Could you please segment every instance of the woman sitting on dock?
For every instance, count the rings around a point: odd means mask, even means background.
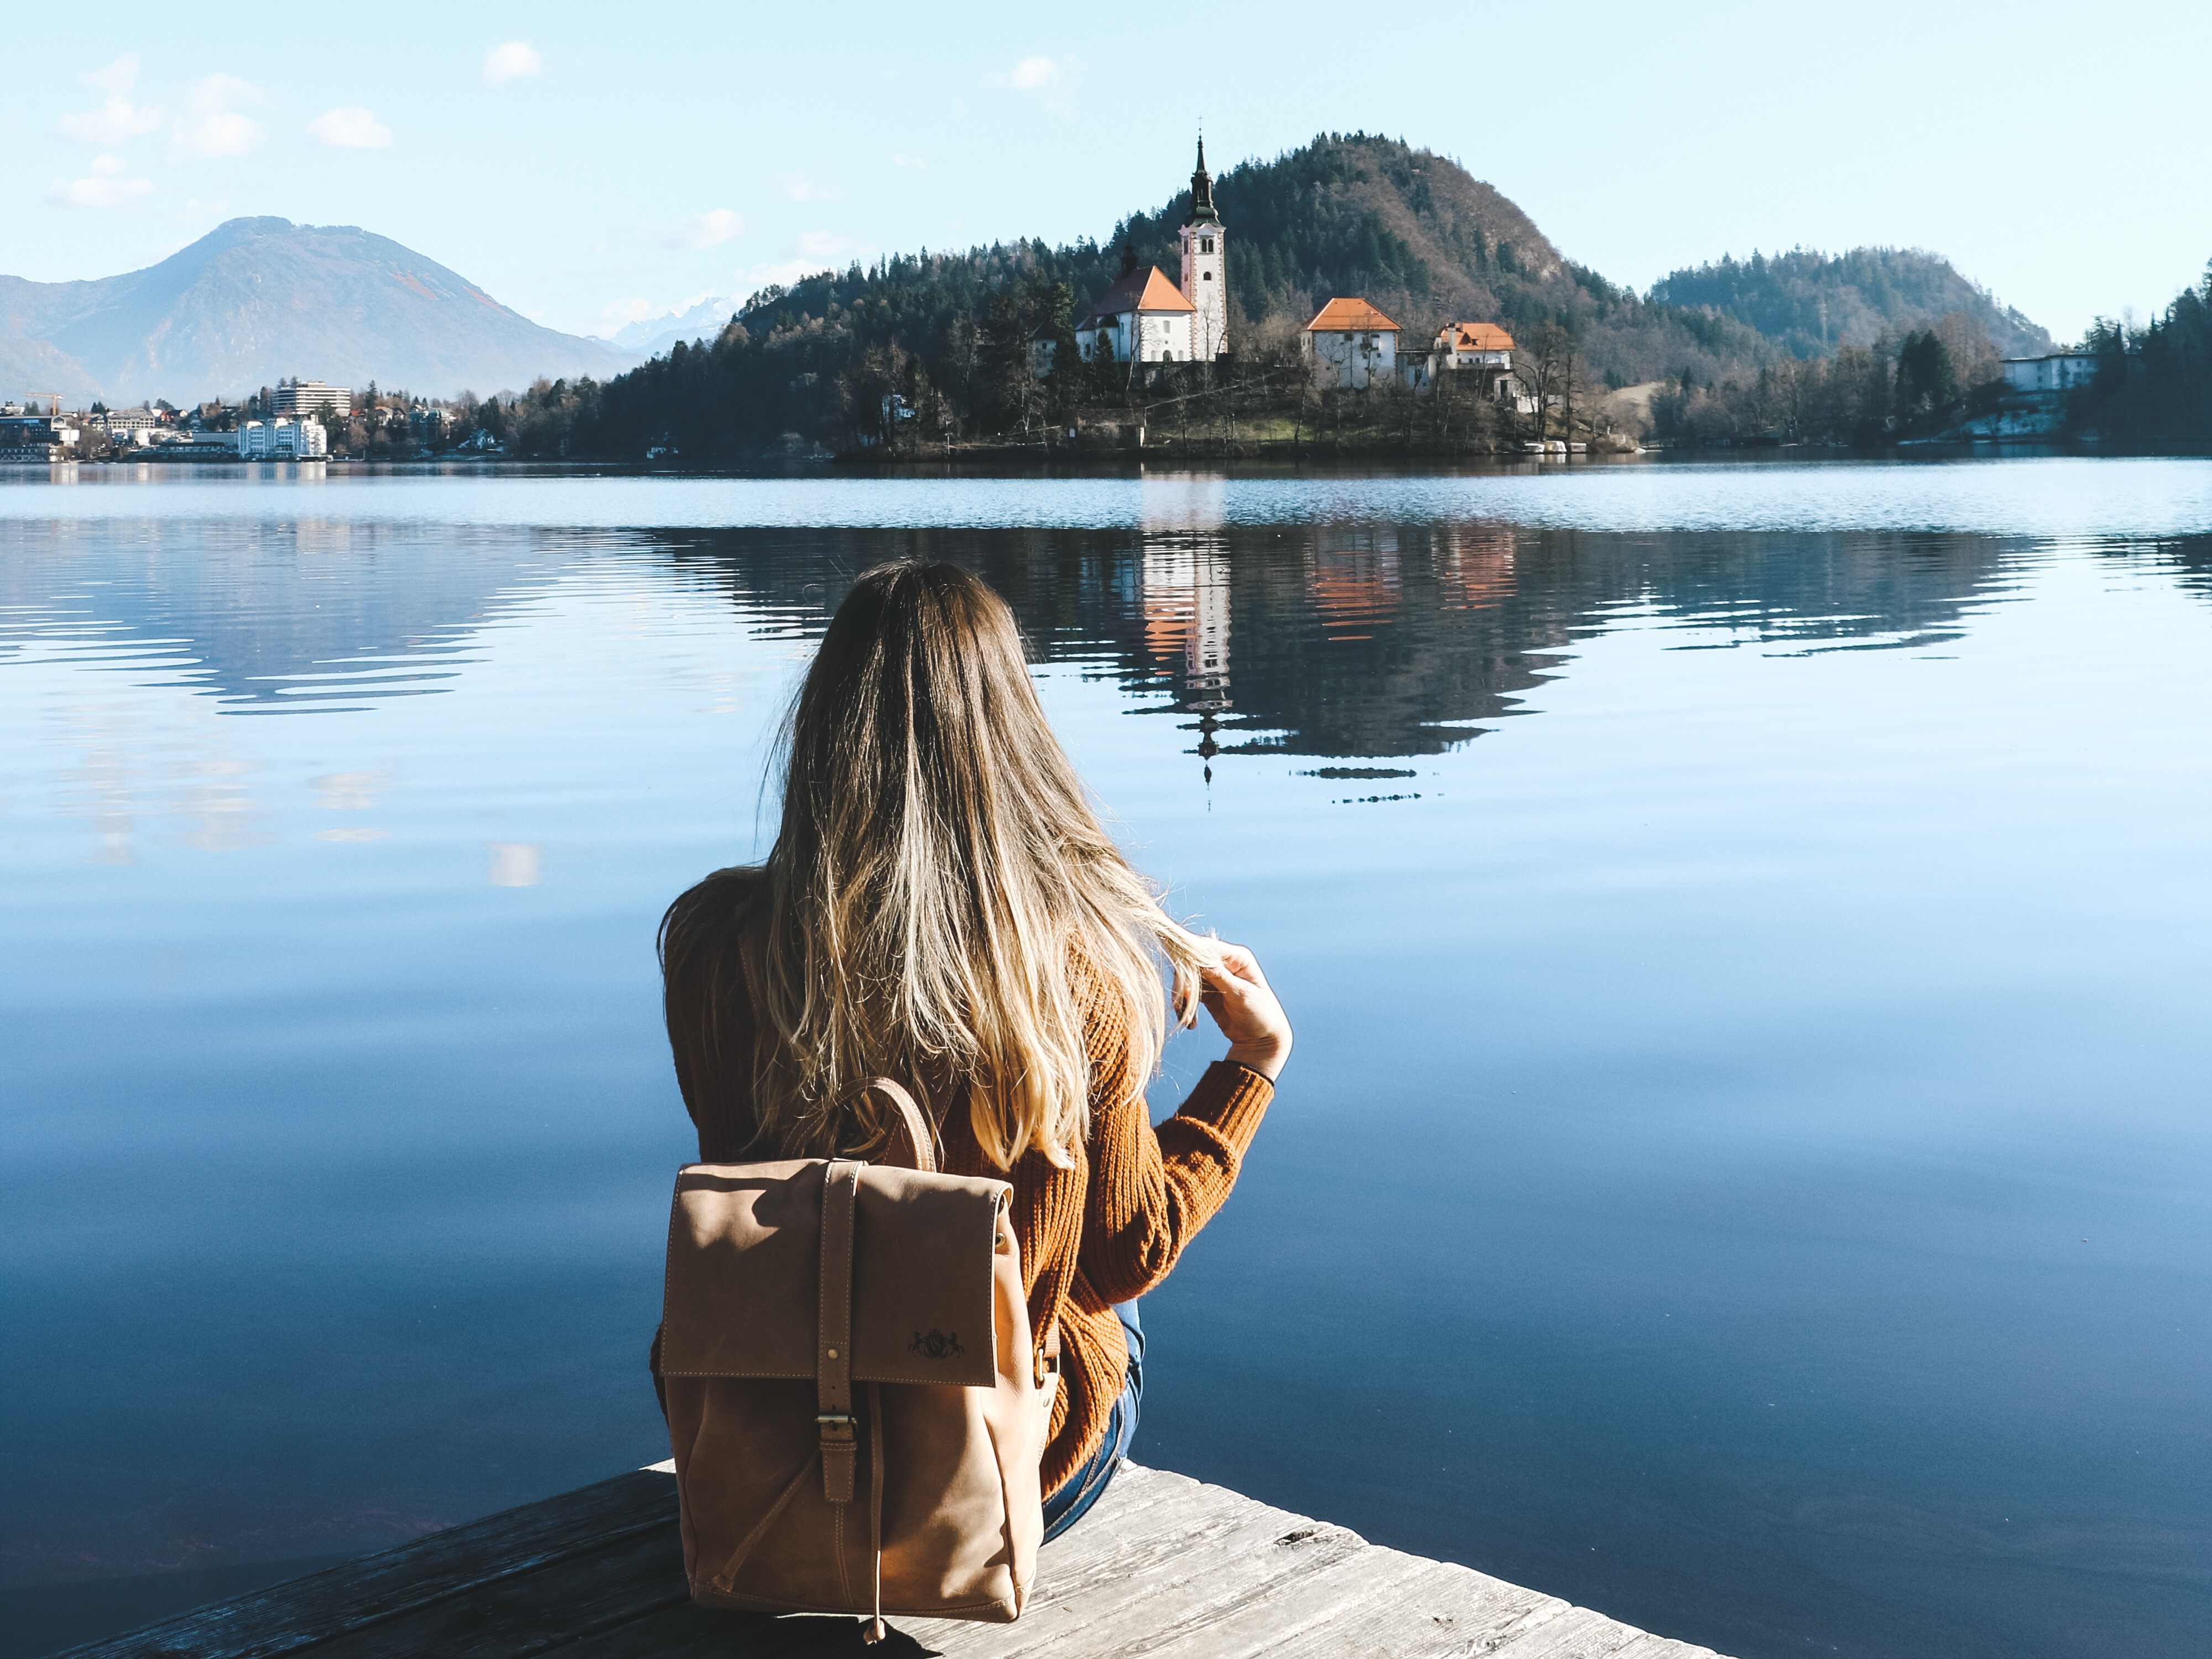
[[[1184,1245],[1227,1197],[1291,1045],[1290,1024],[1251,953],[1178,927],[1104,831],[1036,699],[1012,611],[979,577],[956,565],[902,561],[866,572],[836,611],[806,677],[787,733],[788,757],[779,836],[763,867],[720,870],[675,900],[661,925],[665,1013],[678,1077],[705,1163],[869,1153],[888,1133],[865,1098],[843,1105],[853,1085],[880,1075],[906,1082],[925,1103],[946,1172],[1008,1178],[1032,1328],[1040,1346],[1057,1330],[1063,1377],[1041,1468],[1048,1539],[1066,1530],[1096,1502],[1131,1443],[1141,1398],[1143,1340],[1135,1301],[1167,1277]],[[1231,1043],[1174,1115],[1155,1128],[1143,1093],[1166,1036],[1160,957],[1172,971],[1174,1013],[1188,1026],[1202,1002]]]

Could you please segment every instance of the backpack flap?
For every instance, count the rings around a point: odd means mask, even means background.
[[[671,1217],[660,1371],[667,1376],[813,1379],[823,1314],[821,1274],[824,1161],[805,1160],[757,1164],[687,1166],[678,1175]],[[998,1381],[994,1291],[994,1249],[1011,1187],[1005,1182],[872,1165],[860,1170],[854,1221],[851,1376],[855,1382],[947,1384],[988,1389]]]

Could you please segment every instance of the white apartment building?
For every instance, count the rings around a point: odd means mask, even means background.
[[[2090,353],[2063,352],[2033,357],[2003,359],[2002,368],[2008,390],[2016,393],[2052,393],[2069,392],[2093,380],[2097,368],[2097,358]]]
[[[328,436],[323,427],[314,421],[295,421],[280,416],[273,422],[252,420],[243,422],[238,431],[238,453],[242,459],[312,459],[328,456]]]
[[[327,408],[340,420],[349,417],[351,412],[350,392],[346,387],[333,387],[319,380],[302,380],[295,378],[288,381],[281,380],[275,390],[276,415],[298,419],[314,416]]]

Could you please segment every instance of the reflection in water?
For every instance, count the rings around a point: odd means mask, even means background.
[[[1444,753],[1516,709],[1526,693],[1560,671],[1577,639],[1625,622],[1724,629],[1723,643],[1771,648],[1917,648],[1951,640],[1968,607],[2003,591],[2002,561],[2021,547],[1978,536],[1677,534],[1617,537],[1482,524],[1453,526],[1162,529],[1135,536],[1109,532],[977,532],[961,538],[736,531],[657,541],[680,565],[718,580],[747,616],[811,632],[860,568],[879,557],[920,551],[971,562],[1012,602],[1034,647],[1045,660],[1114,653],[1128,684],[1166,688],[1175,709],[1197,717],[1205,745],[1221,730],[1231,750],[1346,757]]]
[[[389,782],[390,774],[383,770],[362,770],[331,774],[310,779],[309,786],[317,797],[317,805],[325,810],[342,811],[369,811]]]
[[[175,675],[210,692],[224,713],[260,714],[365,708],[381,698],[444,690],[473,657],[463,641],[520,600],[538,580],[531,562],[544,544],[538,538],[492,530],[473,537],[427,526],[318,521],[204,523],[155,520],[119,535],[106,526],[9,523],[0,537],[0,664],[15,653]]]
[[[410,516],[320,517],[0,521],[0,921],[10,1038],[0,1114],[0,1392],[15,1503],[0,1518],[0,1598],[10,1586],[360,1550],[661,1455],[640,1364],[670,1167],[685,1151],[658,1018],[650,937],[669,893],[762,842],[754,786],[797,667],[856,572],[898,553],[957,557],[1010,597],[1088,775],[1207,916],[1259,937],[1302,1022],[1299,1072],[1224,1218],[1159,1297],[1158,1460],[1758,1659],[1817,1644],[1859,1656],[2186,1652],[2208,1606],[2201,1112],[2209,893],[2194,842],[2212,539],[2086,545],[1917,530],[1682,531],[1618,534],[1407,510],[1260,522],[1216,479],[1132,485],[1141,510],[1097,529],[561,531],[596,509],[443,528]],[[1382,1373],[1430,1425],[1416,1454],[1372,1395]]]
[[[489,857],[487,883],[493,886],[514,888],[536,886],[541,882],[543,871],[543,848],[538,843],[487,842]]]
[[[482,654],[484,630],[498,627],[580,553],[656,553],[726,590],[752,629],[811,637],[860,568],[898,553],[955,557],[976,565],[1010,599],[1044,659],[1115,654],[1131,684],[1164,686],[1175,708],[1243,738],[1228,748],[1335,757],[1439,754],[1501,717],[1562,665],[1577,637],[1632,617],[1727,629],[1728,642],[1769,647],[1922,647],[1952,640],[1966,606],[2002,589],[2001,562],[2014,544],[1973,535],[1678,533],[1620,537],[1484,524],[1362,527],[1220,526],[1201,480],[1162,483],[1157,526],[1143,531],[981,531],[957,535],[740,530],[673,534],[596,532],[587,542],[546,531],[442,532],[412,526],[161,526],[152,554],[113,540],[29,526],[0,574],[0,662],[10,648],[130,671],[159,670],[204,690],[226,714],[367,708],[372,700],[444,692]],[[244,809],[210,795],[198,810],[210,817]],[[709,708],[735,710],[726,690]]]

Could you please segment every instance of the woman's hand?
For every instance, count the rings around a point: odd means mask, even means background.
[[[1223,969],[1202,971],[1201,1001],[1231,1044],[1227,1058],[1274,1080],[1278,1078],[1293,1044],[1291,1024],[1252,952],[1243,946],[1222,943]]]

